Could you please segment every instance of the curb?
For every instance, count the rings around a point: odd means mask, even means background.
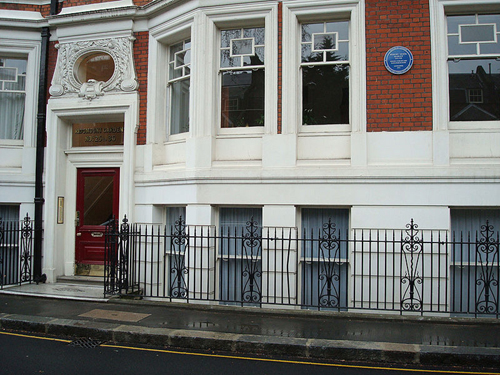
[[[172,347],[189,350],[205,350],[273,356],[286,356],[319,359],[380,362],[385,363],[437,365],[500,366],[500,348],[486,348],[385,343],[386,342],[362,342],[358,341],[294,338],[241,334],[145,327],[101,322],[8,314],[0,314],[0,328],[6,330],[25,331],[57,336],[86,337],[97,340],[123,344],[142,345],[158,347]]]

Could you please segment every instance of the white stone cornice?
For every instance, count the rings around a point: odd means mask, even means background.
[[[38,12],[28,11],[4,10],[0,10],[0,27],[13,28],[20,28],[27,29],[34,28],[38,29],[48,25],[48,21]]]

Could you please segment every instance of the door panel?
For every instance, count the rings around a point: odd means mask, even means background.
[[[77,169],[77,204],[76,237],[76,263],[99,265],[104,264],[104,237],[106,224],[114,217],[118,218],[119,196],[119,168],[109,168],[105,169]]]

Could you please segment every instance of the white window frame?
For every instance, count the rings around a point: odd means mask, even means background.
[[[36,41],[5,39],[0,38],[0,56],[27,58],[27,69],[26,73],[25,98],[24,128],[23,139],[19,140],[4,139],[0,139],[0,147],[24,147],[34,147],[36,143],[36,120],[38,93],[38,88],[40,64],[39,62],[40,54],[40,42]]]
[[[463,131],[496,131],[500,130],[500,121],[451,121],[449,117],[450,108],[449,97],[448,53],[447,30],[447,16],[452,15],[473,15],[479,13],[500,13],[500,4],[495,0],[482,0],[476,3],[470,0],[430,0],[431,29],[431,50],[432,80],[433,84],[432,88],[433,106],[433,128],[436,132],[445,130],[462,132]]]
[[[177,42],[169,44],[167,54],[168,58],[167,87],[167,120],[166,118],[167,126],[167,138],[170,139],[171,138],[182,137],[182,134],[189,133],[191,118],[188,116],[189,120],[188,128],[187,132],[179,132],[172,135],[172,98],[173,84],[180,81],[188,81],[191,86],[191,74],[185,74],[185,70],[187,67],[191,70],[191,60],[187,65],[184,61],[184,64],[180,66],[177,65],[177,56],[179,53],[187,51],[185,47],[186,42],[189,40],[190,45],[192,46],[192,42],[190,37]],[[170,60],[170,47],[183,43],[184,49],[175,53],[175,57],[173,61]],[[182,73],[181,77],[175,78],[170,79],[170,64],[174,63],[174,69],[182,69]],[[191,88],[189,88],[189,92],[188,109],[190,112],[191,92]],[[191,55],[191,46],[188,51]]]
[[[346,1],[342,2],[329,0],[319,2],[307,3],[283,2],[283,92],[288,94],[283,96],[282,116],[284,133],[315,134],[327,133],[342,134],[366,131],[366,62],[364,20],[364,12],[363,1]],[[350,21],[349,36],[349,124],[302,125],[302,73],[300,69],[301,63],[301,30],[302,24],[328,22],[334,21]],[[352,103],[356,103],[355,108]]]
[[[339,40],[338,32],[326,32],[326,24],[332,22],[348,22],[350,26],[350,19],[338,19],[338,20],[302,22],[300,23],[301,30],[304,24],[305,25],[313,23],[316,24],[323,24],[323,33],[311,33],[311,52],[320,52],[320,53],[332,51],[338,51],[339,42],[348,42],[350,47],[350,40]],[[300,67],[301,75],[299,83],[301,90],[301,113],[304,113],[303,86],[303,69],[312,66],[347,66],[350,70],[350,59],[337,61],[326,61],[326,55],[323,54],[323,61],[311,63],[303,63],[301,57]],[[315,41],[314,37],[317,35],[325,35],[327,34],[331,34],[335,35],[335,49],[315,49]],[[349,130],[346,125],[350,125],[351,124],[322,124],[318,125],[304,124],[301,118],[302,131],[307,129],[304,127],[317,126],[334,126],[339,127],[339,130]],[[301,48],[304,44],[308,44],[310,43],[303,42],[301,37]],[[349,93],[351,88],[350,79],[349,80]],[[349,114],[351,114],[350,107],[349,109]]]
[[[174,19],[166,23],[161,23],[151,28],[149,40],[149,55],[148,70],[157,73],[148,77],[147,125],[148,124],[146,143],[172,143],[185,142],[192,132],[193,116],[193,76],[196,66],[193,62],[196,52],[193,46],[193,14],[187,13],[183,17]],[[191,39],[190,83],[189,104],[189,131],[171,135],[170,132],[170,90],[168,86],[169,76],[170,46],[174,45],[187,39]]]
[[[239,31],[242,37],[236,38],[230,40],[230,44],[228,48],[220,46],[219,42],[220,49],[219,58],[223,50],[229,50],[229,55],[231,58],[236,57],[242,58],[239,66],[229,67],[221,67],[221,62],[219,59],[219,68],[221,100],[221,123],[222,121],[222,113],[225,109],[222,104],[222,85],[223,77],[224,73],[229,73],[241,71],[246,71],[250,70],[255,71],[260,70],[264,71],[264,78],[265,76],[265,68],[266,64],[265,51],[265,45],[255,45],[255,38],[247,38],[243,37],[244,33],[244,30],[248,29],[259,28],[263,28],[265,33],[265,27],[255,26],[257,27],[242,27],[227,29],[221,29],[219,33],[219,39],[222,31],[227,30],[235,30]],[[255,47],[264,47],[264,65],[255,65],[245,66],[243,63],[243,58],[249,56],[255,56]],[[252,46],[250,53],[237,54],[233,54],[233,42],[240,40],[252,40]],[[264,101],[265,99],[265,88],[264,86]],[[228,129],[226,128],[222,128],[222,124],[218,124],[221,126],[221,129]],[[264,106],[264,114],[265,112],[265,104]],[[256,127],[261,127],[259,126],[253,126]],[[234,127],[229,129],[234,129]]]
[[[204,105],[211,107],[210,114],[213,126],[210,132],[220,138],[245,137],[276,133],[277,129],[277,56],[276,48],[277,38],[277,3],[265,5],[261,3],[255,4],[248,3],[240,6],[224,6],[206,10],[206,15],[210,31],[206,35],[207,45],[212,47],[207,49],[205,59],[212,62],[205,67],[212,69],[212,74],[207,76],[204,86],[212,88],[212,96],[209,100],[206,96]],[[264,126],[221,128],[222,103],[221,96],[222,77],[220,65],[220,46],[221,30],[251,28],[254,27],[263,27],[265,31],[264,52],[265,59],[263,68],[265,72],[264,110]]]

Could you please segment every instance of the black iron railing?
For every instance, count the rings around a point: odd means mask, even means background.
[[[163,298],[172,301],[198,300],[251,306],[286,305],[304,308],[344,311],[382,310],[421,314],[428,313],[462,314],[499,317],[499,235],[488,222],[476,233],[464,236],[438,230],[422,230],[411,220],[404,230],[379,230],[353,229],[342,233],[331,220],[316,230],[300,232],[297,228],[261,227],[251,218],[245,228],[217,228],[213,226],[188,226],[181,217],[170,229],[162,226],[130,224],[125,218],[119,227],[117,221],[108,227],[106,238],[106,294],[124,294],[135,293],[144,297]]]
[[[32,263],[34,232],[34,223],[28,215],[21,221],[4,221],[0,219],[0,288],[9,285],[18,285],[24,283],[28,283],[32,282]]]

